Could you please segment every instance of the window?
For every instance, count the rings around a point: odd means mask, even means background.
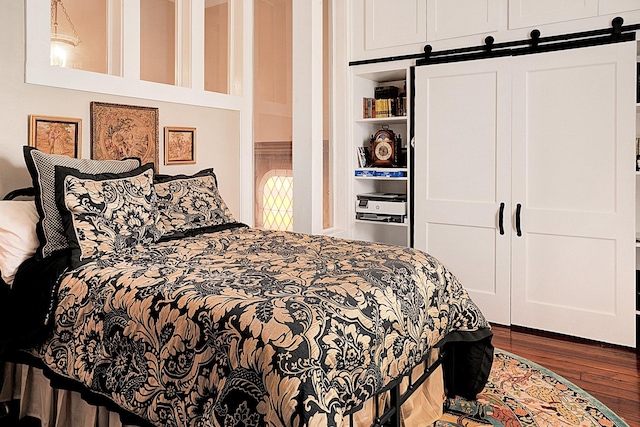
[[[167,84],[176,84],[176,10],[177,2],[170,0],[140,0],[140,79],[150,81]]]
[[[205,90],[215,92],[229,94],[229,29],[230,9],[228,0],[219,0],[212,2],[205,2],[205,32],[204,36],[205,50],[205,73],[204,80]]]
[[[254,0],[254,162],[255,180],[254,219],[256,227],[280,229],[292,229],[293,224],[292,211],[293,196],[292,155],[292,0]]]
[[[292,150],[293,128],[293,19],[292,0],[254,0],[254,143],[255,197],[254,216],[257,227],[281,229],[280,219],[289,226],[295,219],[280,215],[285,211],[289,212],[293,203],[291,196],[270,198],[266,195],[277,186],[279,192],[293,189],[292,177],[273,182],[273,188],[266,184],[274,170],[288,171],[288,175],[275,174],[290,177],[293,173]],[[313,159],[322,163],[322,228],[326,230],[334,227],[334,197],[333,164],[330,117],[331,111],[330,85],[331,53],[331,0],[324,0],[322,4],[323,18],[323,76],[323,120],[321,144],[322,159]]]
[[[241,98],[244,84],[243,66],[243,41],[245,37],[245,3],[250,0],[210,0],[193,2],[188,0],[52,0],[48,6],[43,2],[25,1],[26,40],[25,83],[120,96],[234,110],[246,110]],[[210,25],[221,25],[216,36],[205,41],[205,9],[216,9],[220,10],[216,19],[207,19]],[[52,35],[56,32],[64,35],[65,41],[59,40],[69,52],[59,52],[55,45],[52,59]],[[212,81],[210,70],[214,68],[215,72]],[[205,91],[205,73],[207,81]]]
[[[51,65],[101,73],[108,73],[107,54],[107,0],[93,0],[89,2],[85,0],[53,0],[51,4],[51,34],[50,57]]]
[[[274,170],[267,174],[264,184],[261,188],[262,192],[262,228],[273,230],[289,231],[293,231],[293,180],[291,170]]]

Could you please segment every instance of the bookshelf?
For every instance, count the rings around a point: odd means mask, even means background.
[[[407,145],[409,132],[409,109],[406,101],[409,97],[407,80],[409,64],[397,63],[371,64],[351,67],[352,108],[351,113],[353,157],[351,176],[351,199],[353,203],[352,224],[352,237],[359,240],[373,241],[405,246],[410,246],[410,171],[407,165],[409,162]],[[363,147],[370,151],[371,137],[384,127],[392,131],[402,140],[401,149],[401,157],[404,161],[397,167],[363,167],[358,160],[358,148]],[[381,220],[357,219],[358,196],[373,193],[388,193],[406,195],[406,212],[400,223]],[[376,90],[379,94],[383,87],[390,95],[387,99],[395,99],[395,105],[392,109],[395,113],[387,117],[371,117],[371,107],[367,108],[366,100],[369,99],[369,105],[376,100]],[[398,109],[398,103],[403,105]]]

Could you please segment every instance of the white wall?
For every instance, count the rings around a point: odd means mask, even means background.
[[[235,111],[140,99],[105,95],[91,92],[61,89],[24,83],[25,65],[25,13],[23,1],[2,0],[3,12],[0,16],[0,111],[0,197],[16,188],[31,185],[22,154],[22,146],[28,144],[28,124],[30,114],[82,118],[82,158],[90,158],[90,102],[95,101],[136,105],[159,108],[159,134],[160,172],[169,174],[192,173],[204,168],[213,167],[217,174],[221,193],[234,215],[239,216],[240,206],[240,113]],[[163,126],[185,126],[197,128],[197,164],[163,166]]]

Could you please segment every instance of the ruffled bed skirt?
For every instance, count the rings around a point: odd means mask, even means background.
[[[5,363],[4,378],[0,392],[0,402],[20,401],[19,418],[30,416],[41,420],[42,427],[136,427],[130,424],[123,424],[118,413],[109,410],[102,406],[92,405],[83,400],[79,392],[57,389],[53,388],[41,369],[19,364]],[[444,392],[442,370],[440,366],[401,408],[404,427],[422,426],[429,425],[442,415]],[[376,416],[374,412],[375,402],[369,400],[362,410],[354,415],[355,426],[367,427],[371,425]],[[423,372],[422,364],[414,370],[413,378],[417,379]],[[406,390],[409,379],[405,379],[401,387],[401,393]],[[437,351],[433,351],[430,363],[437,358]],[[380,407],[384,407],[385,396],[379,402]]]

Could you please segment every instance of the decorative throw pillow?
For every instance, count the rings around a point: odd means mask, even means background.
[[[140,166],[140,159],[110,160],[98,160],[78,159],[60,155],[44,153],[33,147],[25,146],[24,151],[25,162],[32,179],[35,190],[35,202],[40,218],[36,226],[36,230],[40,243],[37,251],[41,256],[45,257],[60,249],[64,249],[69,247],[64,231],[61,217],[56,205],[55,186],[55,166],[73,167],[83,173],[93,174],[104,173],[120,173],[130,171]]]
[[[39,218],[34,201],[4,200],[0,202],[0,270],[2,278],[10,287],[12,285],[16,271],[21,264],[35,253],[39,243],[36,233],[36,224]]]
[[[110,174],[88,175],[71,168],[56,166],[56,197],[71,250],[72,266],[76,267],[106,253],[116,253],[139,244],[146,245],[160,239],[162,233],[157,226],[158,217],[157,198],[153,184],[153,164],[149,163],[135,170],[119,174]]]
[[[155,187],[158,198],[158,204],[160,215],[160,222],[165,235],[212,226],[236,222],[218,190],[216,177],[212,169],[205,169],[191,176],[183,175],[155,175]]]

